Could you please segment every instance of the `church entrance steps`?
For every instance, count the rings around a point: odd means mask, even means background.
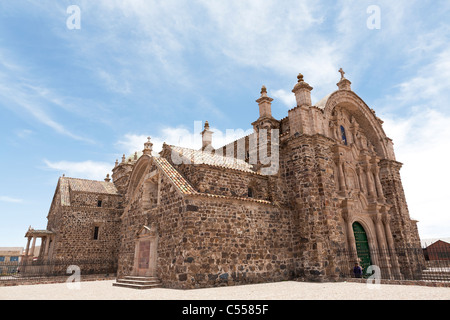
[[[158,278],[154,277],[131,276],[126,276],[120,279],[118,278],[114,284],[113,282],[113,286],[124,287],[136,289],[149,289],[161,287],[161,284]]]

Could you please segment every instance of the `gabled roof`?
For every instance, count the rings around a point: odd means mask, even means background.
[[[61,206],[70,206],[70,191],[80,192],[101,194],[110,195],[119,195],[118,191],[113,183],[104,181],[99,181],[75,178],[61,177],[59,182],[59,186],[61,197]]]
[[[444,238],[433,238],[421,239],[421,244],[423,248],[427,247],[439,241],[446,242],[446,243],[450,243],[450,238],[448,237]]]
[[[178,189],[182,194],[196,194],[197,192],[183,176],[168,162],[168,160],[162,157],[154,157],[154,160],[156,163],[169,179]]]
[[[192,196],[196,196],[212,198],[236,200],[252,202],[256,203],[274,205],[271,201],[264,200],[251,198],[240,197],[220,195],[216,195],[207,193],[203,193],[197,192],[187,180],[170,164],[168,160],[162,157],[154,157],[153,159],[157,165],[164,173],[169,179],[178,189],[182,194]]]
[[[251,167],[253,166],[243,160],[219,155],[209,152],[200,150],[196,150],[177,146],[170,145],[169,148],[180,158],[180,162],[194,164],[202,164],[212,166],[219,167],[246,172],[253,173],[257,173]]]

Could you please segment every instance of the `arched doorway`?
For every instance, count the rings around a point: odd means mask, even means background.
[[[363,269],[363,273],[365,274],[368,267],[372,265],[369,245],[367,235],[363,227],[360,223],[356,222],[352,225],[354,234],[357,253],[358,259],[359,257],[360,264]]]

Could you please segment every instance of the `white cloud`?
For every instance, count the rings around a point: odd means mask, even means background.
[[[113,167],[113,163],[97,162],[88,160],[88,161],[77,162],[63,161],[59,161],[53,162],[46,160],[44,160],[47,169],[58,171],[68,177],[80,178],[94,180],[103,180],[107,174],[111,175],[111,171]]]
[[[163,143],[194,149],[200,149],[202,145],[202,139],[200,134],[203,130],[203,125],[201,121],[197,121],[193,123],[192,130],[188,129],[185,127],[166,127],[161,130],[155,135],[150,135],[154,154],[159,153],[162,149]],[[214,148],[219,148],[229,143],[252,133],[253,133],[253,129],[226,129],[225,132],[211,126],[211,131],[213,131],[213,139],[212,143]],[[127,156],[134,154],[137,151],[142,151],[149,135],[141,134],[132,134],[128,133],[116,143],[118,150],[123,150]]]
[[[432,61],[429,63],[421,66],[416,75],[398,85],[399,91],[393,98],[397,101],[400,106],[422,104],[428,106],[439,107],[447,105],[450,98],[450,93],[448,89],[450,86],[450,46],[446,46],[448,47],[432,55]]]
[[[17,203],[19,203],[23,202],[23,199],[16,198],[7,196],[0,196],[0,202]]]
[[[294,93],[281,89],[277,90],[269,92],[269,96],[270,94],[274,99],[278,99],[285,105],[289,108],[292,108],[296,106],[296,99]]]
[[[448,186],[450,179],[450,170],[447,169],[450,156],[450,116],[433,109],[417,109],[411,116],[403,118],[393,117],[384,117],[384,127],[387,135],[393,138],[397,161],[404,163],[401,173],[404,188],[411,218],[419,220],[419,229],[421,237],[424,238],[448,236],[450,229],[450,213],[448,207],[448,200],[450,196],[450,190]]]

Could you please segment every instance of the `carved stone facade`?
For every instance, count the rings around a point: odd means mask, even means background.
[[[408,278],[420,271],[421,258],[396,251],[406,247],[420,247],[416,221],[410,219],[400,176],[401,163],[396,161],[392,142],[383,131],[381,119],[351,89],[351,82],[343,76],[337,85],[339,89],[315,104],[311,105],[311,87],[300,74],[293,90],[298,106],[288,111],[288,117],[278,120],[271,116],[271,101],[264,86],[258,101],[260,116],[253,124],[254,133],[216,150],[211,145],[213,134],[206,122],[201,149],[195,150],[165,144],[158,157],[153,154],[150,138],[144,145],[144,150],[116,163],[113,169],[113,182],[90,182],[67,178],[60,179],[48,218],[48,230],[52,232],[53,246],[50,251],[56,256],[112,257],[118,261],[118,277],[139,275],[159,278],[163,286],[173,288],[192,288],[286,280],[300,277],[310,280],[335,280],[340,276],[343,256],[338,253],[344,250],[351,253],[352,263],[368,259],[391,278],[401,273]],[[366,245],[367,253],[361,250]]]

